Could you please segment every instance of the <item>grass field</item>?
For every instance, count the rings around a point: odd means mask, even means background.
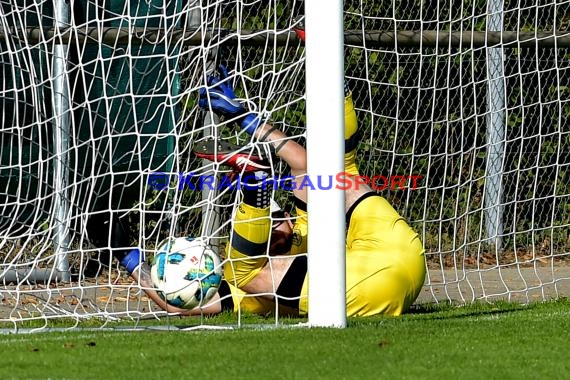
[[[288,327],[269,329],[259,327],[265,320],[252,318],[258,327],[218,331],[95,331],[91,330],[5,335],[1,337],[2,352],[1,379],[279,379],[566,379],[570,378],[570,300],[563,300],[526,305],[502,303],[456,307],[445,305],[420,307],[399,318],[376,317],[350,320],[347,329],[333,329]],[[234,317],[221,315],[207,322],[223,324]],[[188,319],[172,319],[173,324],[189,325]]]

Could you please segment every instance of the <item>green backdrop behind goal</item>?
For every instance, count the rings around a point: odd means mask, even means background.
[[[180,112],[169,100],[177,97],[180,81],[179,74],[172,70],[175,45],[104,43],[88,39],[80,43],[69,43],[67,67],[70,98],[68,113],[70,120],[69,150],[65,151],[69,158],[68,179],[77,193],[70,195],[71,207],[83,213],[108,208],[118,209],[130,206],[144,189],[144,182],[136,172],[171,171],[174,145],[173,130]],[[4,81],[0,93],[0,191],[6,200],[0,214],[0,229],[17,229],[51,217],[54,194],[54,163],[58,158],[54,153],[54,131],[56,127],[53,106],[53,85],[50,75],[53,55],[49,45],[43,41],[26,41],[14,35],[0,42],[0,73]],[[75,1],[70,23],[101,27],[165,27],[164,20],[176,20],[165,16],[179,12],[180,2],[171,2],[165,7],[161,1],[127,2],[121,0],[103,2]],[[13,23],[13,29],[37,26],[52,27],[54,22],[52,2],[43,4],[40,19],[36,9],[25,12],[26,20],[21,20],[22,10],[15,12],[15,6],[2,3],[2,10]],[[22,57],[22,62],[14,62],[6,52],[12,52],[11,57]],[[125,24],[125,15],[129,17],[130,25]],[[33,67],[21,64],[32,61]]]

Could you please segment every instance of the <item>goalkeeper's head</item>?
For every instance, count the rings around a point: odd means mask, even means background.
[[[293,240],[293,224],[291,221],[291,215],[287,212],[281,209],[279,205],[272,199],[271,204],[272,230],[271,234],[269,252],[270,255],[279,255],[288,253],[291,249]]]

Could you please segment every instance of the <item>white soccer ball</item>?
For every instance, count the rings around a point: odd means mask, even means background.
[[[218,291],[222,278],[222,267],[219,257],[209,244],[200,238],[180,237],[169,240],[159,248],[154,257],[151,269],[151,278],[158,294],[170,305],[181,308],[190,309],[207,304]]]

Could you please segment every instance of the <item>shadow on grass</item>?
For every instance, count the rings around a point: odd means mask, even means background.
[[[531,305],[524,305],[505,302],[499,303],[475,303],[467,305],[455,305],[450,303],[428,304],[415,305],[408,311],[399,317],[385,316],[375,316],[363,318],[349,318],[349,325],[353,327],[374,324],[392,323],[398,320],[403,321],[412,321],[416,320],[420,321],[431,320],[450,320],[504,314],[519,312],[534,307]]]
[[[419,318],[440,319],[462,318],[489,315],[510,313],[522,311],[526,311],[543,307],[548,307],[548,305],[557,304],[566,307],[570,304],[570,300],[566,298],[558,298],[560,299],[543,302],[539,301],[526,304],[505,301],[487,302],[483,302],[479,301],[465,305],[461,305],[450,303],[430,303],[413,305],[408,312],[404,314],[408,318],[412,319],[415,317]]]

